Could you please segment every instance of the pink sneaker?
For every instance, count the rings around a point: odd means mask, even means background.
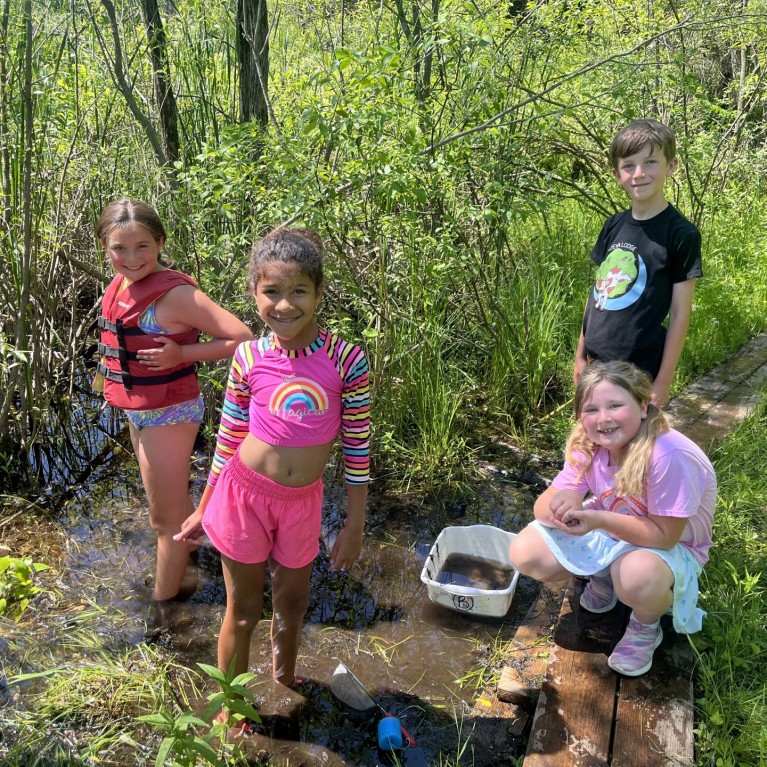
[[[639,623],[632,612],[627,628],[623,636],[608,659],[608,666],[616,672],[628,676],[639,676],[651,669],[654,651],[662,643],[663,635],[659,622],[647,625]]]
[[[580,598],[580,606],[589,612],[599,614],[607,612],[613,609],[617,602],[617,596],[614,591],[611,576],[598,576],[592,575]]]

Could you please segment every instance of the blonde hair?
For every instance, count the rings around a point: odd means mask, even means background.
[[[623,496],[642,496],[646,494],[647,475],[654,445],[658,437],[668,431],[670,427],[665,414],[651,403],[652,383],[650,376],[631,363],[619,361],[594,362],[585,369],[581,375],[575,392],[575,414],[578,420],[568,439],[565,450],[565,459],[578,468],[582,475],[587,471],[598,448],[587,436],[580,420],[582,411],[593,390],[599,383],[606,381],[627,391],[639,405],[647,405],[647,416],[642,420],[638,432],[625,448],[623,458],[615,477],[617,492]]]

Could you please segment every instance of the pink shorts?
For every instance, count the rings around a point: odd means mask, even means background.
[[[296,569],[304,567],[313,561],[319,552],[323,491],[322,477],[309,486],[289,487],[279,484],[244,465],[236,453],[224,466],[204,514],[203,527],[210,540],[221,554],[235,561],[247,564],[262,563],[270,557],[283,566]]]

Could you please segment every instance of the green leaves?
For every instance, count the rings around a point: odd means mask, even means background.
[[[41,563],[35,563],[30,559],[19,559],[8,555],[0,557],[0,614],[17,621],[29,605],[33,597],[42,591],[42,587],[35,584],[34,577],[35,573],[49,569],[49,566]]]
[[[226,673],[213,666],[201,663],[197,665],[221,688],[207,696],[207,704],[201,718],[192,712],[172,713],[165,709],[153,714],[139,717],[139,721],[148,724],[165,735],[162,741],[155,760],[156,767],[161,767],[170,763],[179,767],[193,767],[201,763],[217,766],[228,762],[239,753],[239,745],[226,742],[229,727],[246,718],[257,723],[260,719],[254,697],[247,686],[257,675],[246,672],[233,677],[233,666]]]
[[[165,711],[154,714],[137,717],[137,720],[146,723],[168,735],[162,741],[155,760],[156,767],[162,767],[168,764],[169,759],[173,758],[172,764],[186,767],[198,764],[198,757],[202,758],[204,763],[215,765],[221,764],[217,750],[213,748],[206,739],[195,734],[192,728],[208,729],[210,724],[192,714],[182,714],[176,717]]]

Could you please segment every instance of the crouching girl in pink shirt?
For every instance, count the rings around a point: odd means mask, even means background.
[[[535,520],[511,543],[511,559],[520,572],[542,581],[562,580],[567,574],[591,577],[580,599],[581,608],[598,614],[612,610],[618,599],[633,609],[626,632],[608,659],[609,668],[624,675],[639,676],[650,669],[655,648],[663,641],[659,618],[670,610],[676,632],[693,633],[701,630],[703,611],[697,606],[698,578],[712,544],[712,527],[716,498],[716,480],[712,464],[698,446],[682,434],[670,428],[665,415],[651,403],[652,383],[649,376],[627,362],[595,362],[585,369],[578,382],[574,404],[578,421],[567,442],[565,466],[534,505]]]

